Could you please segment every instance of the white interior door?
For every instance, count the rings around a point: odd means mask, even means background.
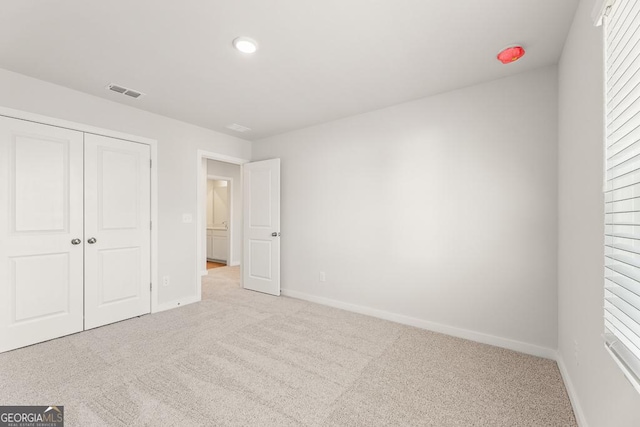
[[[243,204],[244,222],[242,276],[244,288],[274,295],[280,295],[280,158],[243,164]]]
[[[77,332],[83,329],[83,156],[83,133],[16,119],[0,117],[0,351],[5,351]]]
[[[97,135],[85,134],[85,329],[88,329],[145,314],[150,312],[150,146]]]

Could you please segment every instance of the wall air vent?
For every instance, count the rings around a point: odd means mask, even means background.
[[[105,88],[111,91],[131,97],[135,99],[136,99],[144,95],[144,93],[124,87],[123,86],[111,83]]]
[[[243,133],[251,130],[251,128],[234,123],[233,124],[226,126],[226,128],[239,132]]]

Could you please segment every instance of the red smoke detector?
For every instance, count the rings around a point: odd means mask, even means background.
[[[497,55],[497,59],[504,64],[512,63],[524,56],[525,52],[524,48],[520,46],[513,46],[507,48],[503,50]]]

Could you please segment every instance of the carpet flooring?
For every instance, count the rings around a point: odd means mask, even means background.
[[[508,426],[576,426],[576,422],[556,363],[552,361],[286,297],[274,297],[240,289],[238,266],[213,269],[203,280],[203,301],[180,308],[137,318],[6,353],[0,355],[0,405],[64,405],[66,426]]]

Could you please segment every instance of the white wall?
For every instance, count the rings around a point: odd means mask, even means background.
[[[580,4],[563,52],[559,68],[559,309],[559,352],[570,394],[585,426],[619,427],[640,425],[640,397],[628,382],[603,347],[603,299],[604,215],[602,187],[603,183],[603,120],[604,112],[603,85],[602,28],[593,27],[590,17],[593,1],[583,0]]]
[[[239,165],[213,160],[207,160],[207,174],[211,175],[229,177],[233,179],[232,187],[233,199],[233,204],[231,225],[232,229],[232,253],[229,262],[230,265],[240,265],[242,241],[242,196],[241,173],[241,168]]]
[[[557,226],[557,67],[548,67],[539,70],[261,140],[253,144],[253,160],[281,157],[282,165],[282,287],[287,294],[306,298],[321,297],[323,302],[344,306],[364,311],[399,320],[539,354],[553,355],[557,344],[556,230]],[[326,282],[319,282],[319,271],[326,271]]]
[[[0,105],[12,108],[151,138],[158,139],[159,220],[159,277],[170,276],[171,283],[168,287],[159,286],[159,303],[170,306],[196,298],[197,263],[196,256],[196,214],[197,170],[196,155],[198,148],[240,158],[250,158],[251,150],[250,142],[130,107],[8,71],[0,69]],[[182,213],[193,214],[194,223],[182,223]]]

